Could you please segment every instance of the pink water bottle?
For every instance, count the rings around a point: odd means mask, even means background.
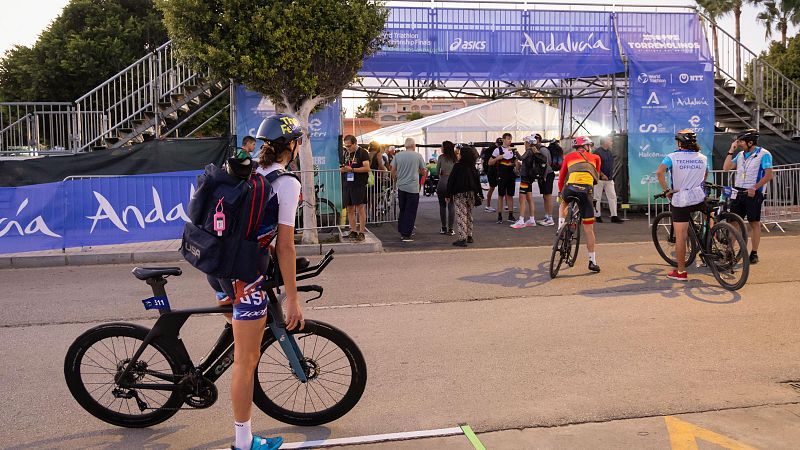
[[[215,209],[215,213],[213,217],[214,226],[214,230],[216,231],[218,236],[222,236],[224,230],[226,226],[224,213],[223,212],[223,201],[224,197],[221,197]]]

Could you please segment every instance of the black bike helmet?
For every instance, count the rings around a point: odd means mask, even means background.
[[[741,140],[747,142],[749,141],[757,144],[759,136],[759,132],[754,129],[748,129],[736,135],[735,140]]]
[[[686,148],[689,146],[697,143],[697,136],[695,132],[689,129],[684,129],[679,131],[675,135],[675,140],[683,144],[683,147]]]
[[[299,121],[295,116],[287,114],[275,114],[264,119],[260,125],[256,137],[262,140],[280,144],[289,142],[301,138],[303,134]]]
[[[253,171],[254,165],[250,157],[240,158],[232,157],[227,159],[227,172],[232,176],[242,179],[248,179]]]

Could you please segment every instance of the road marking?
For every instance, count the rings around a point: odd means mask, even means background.
[[[468,424],[461,425],[461,429],[476,450],[486,450],[486,449]]]
[[[672,450],[698,450],[697,440],[698,438],[731,450],[756,450],[755,448],[727,437],[670,416],[664,416],[665,421],[669,435]]]
[[[441,437],[465,434],[461,427],[453,427],[451,428],[393,433],[364,436],[309,441],[283,444],[280,449],[301,449],[327,447],[337,446],[384,442],[435,437]],[[486,450],[481,445],[480,449]]]

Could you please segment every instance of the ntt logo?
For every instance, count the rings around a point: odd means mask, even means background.
[[[485,50],[487,46],[486,41],[474,41],[464,40],[458,36],[450,45],[449,48],[450,51],[465,50]]]

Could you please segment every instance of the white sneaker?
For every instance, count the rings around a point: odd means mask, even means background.
[[[527,221],[525,222],[525,226],[528,227],[535,227],[537,224],[533,217],[532,217]]]
[[[543,219],[536,222],[542,226],[553,226],[556,224],[555,223],[552,217],[547,217]]]
[[[518,229],[526,227],[526,225],[525,221],[521,218],[511,225],[510,226],[511,228]]]
[[[496,212],[496,209],[492,207],[488,206],[484,208],[485,212]]]

